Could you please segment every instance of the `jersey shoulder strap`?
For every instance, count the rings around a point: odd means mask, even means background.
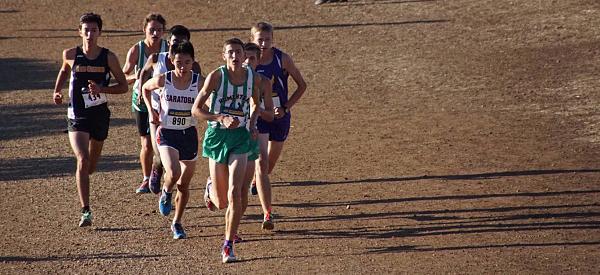
[[[143,40],[142,40],[138,42],[138,60],[137,64],[138,68],[142,68],[145,64],[144,65],[145,51],[145,44]]]

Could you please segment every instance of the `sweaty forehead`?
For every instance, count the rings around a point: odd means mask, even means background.
[[[153,20],[147,23],[147,27],[156,28],[162,28],[163,26],[159,21]]]
[[[237,44],[228,44],[225,46],[225,50],[226,52],[229,51],[233,50],[234,51],[242,50],[242,46]]]
[[[98,29],[98,24],[95,22],[88,22],[86,23],[82,23],[81,25],[81,29]]]

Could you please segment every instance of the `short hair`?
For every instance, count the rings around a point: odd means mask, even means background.
[[[260,58],[261,54],[261,51],[258,45],[254,43],[250,42],[246,43],[243,47],[245,51],[252,51],[256,52],[258,58]]]
[[[85,23],[95,23],[97,24],[100,31],[102,30],[102,20],[100,15],[93,13],[84,13],[80,18],[79,23],[79,27],[81,30],[81,26]]]
[[[273,27],[270,23],[266,22],[257,22],[251,29],[251,34],[253,35],[258,32],[268,32],[273,33],[274,28]]]
[[[163,25],[163,28],[166,27],[166,21],[164,17],[160,14],[156,13],[151,13],[147,15],[144,20],[144,29],[150,21],[157,21]]]
[[[226,46],[229,45],[240,45],[244,50],[244,43],[238,38],[231,38],[227,40],[226,40],[223,46],[223,51],[225,51]]]
[[[191,42],[187,41],[183,41],[183,42],[176,43],[172,45],[170,50],[169,55],[170,56],[174,58],[176,54],[189,54],[194,60],[194,48]]]
[[[170,36],[185,36],[187,39],[189,41],[191,37],[190,31],[185,26],[181,25],[174,25],[169,29]]]

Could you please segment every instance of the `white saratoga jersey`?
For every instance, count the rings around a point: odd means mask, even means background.
[[[172,78],[174,75],[174,71],[165,72],[165,83],[164,87],[160,93],[160,104],[159,108],[160,124],[162,128],[177,130],[182,130],[196,125],[197,121],[192,115],[191,112],[194,102],[199,92],[199,87],[200,77],[198,73],[193,73],[190,85],[186,89],[182,90],[177,89],[172,82]]]

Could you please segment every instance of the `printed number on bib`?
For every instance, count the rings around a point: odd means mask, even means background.
[[[282,106],[280,100],[279,96],[278,96],[277,92],[272,92],[272,94],[273,108],[278,108]],[[261,99],[261,103],[260,107],[264,109],[265,108],[264,103]]]
[[[187,110],[188,111],[182,110],[168,110],[166,120],[167,127],[183,128],[187,128],[191,126],[192,126],[192,120],[191,111]]]
[[[91,107],[100,105],[107,102],[107,98],[105,94],[104,93],[100,93],[95,95],[91,94],[87,88],[82,88],[82,96],[84,100],[85,108],[89,108]]]
[[[235,118],[237,118],[240,123],[238,127],[242,127],[246,125],[246,118],[243,111],[241,110],[230,108],[226,108],[223,112],[223,114],[229,115]]]

